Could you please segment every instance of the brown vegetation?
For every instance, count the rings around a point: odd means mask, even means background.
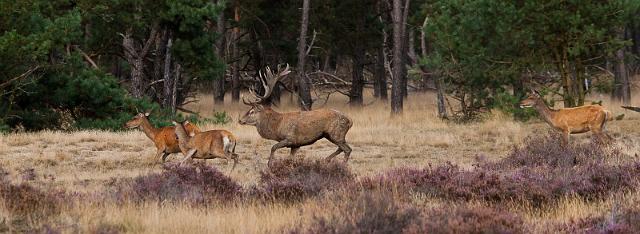
[[[223,126],[205,125],[201,129],[228,129],[238,136],[239,163],[233,174],[226,175],[217,171],[227,162],[208,160],[191,167],[175,167],[171,162],[161,165],[156,163],[154,147],[140,131],[106,132],[99,131],[16,133],[0,136],[0,164],[5,170],[7,184],[30,187],[14,194],[29,194],[44,205],[54,203],[55,210],[32,208],[42,213],[29,217],[8,206],[10,197],[0,197],[0,231],[64,232],[120,232],[153,233],[175,232],[268,233],[296,232],[303,233],[327,230],[356,232],[377,229],[397,233],[435,232],[439,233],[464,232],[473,228],[487,232],[531,232],[535,233],[604,232],[613,227],[624,227],[615,230],[637,230],[635,223],[639,202],[637,156],[640,134],[637,123],[639,114],[629,113],[627,119],[608,126],[616,141],[608,146],[589,144],[589,137],[576,137],[568,148],[555,144],[561,136],[546,133],[546,124],[538,122],[521,123],[499,114],[488,116],[482,122],[460,125],[437,120],[436,105],[422,102],[435,97],[428,95],[409,97],[403,117],[389,120],[386,106],[376,102],[365,110],[349,109],[345,100],[334,100],[330,105],[350,115],[355,124],[348,135],[356,156],[348,165],[337,161],[325,163],[320,159],[335,149],[332,143],[322,140],[297,152],[306,159],[274,160],[271,170],[264,170],[271,145],[252,129],[233,122]],[[241,106],[228,106],[228,112],[232,117],[244,112]],[[297,107],[284,104],[277,108],[286,111]]]

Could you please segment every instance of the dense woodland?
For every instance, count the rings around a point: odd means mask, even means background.
[[[354,108],[367,108],[362,91],[371,88],[377,101],[388,102],[391,115],[402,115],[404,99],[416,92],[436,92],[439,117],[457,120],[473,120],[482,112],[497,108],[523,118],[528,114],[514,107],[530,87],[546,93],[550,103],[561,101],[566,108],[601,101],[588,98],[590,93],[603,93],[620,102],[630,105],[633,77],[640,72],[640,0],[586,0],[582,1],[552,0],[513,1],[489,0],[461,1],[437,0],[279,0],[216,0],[102,0],[2,0],[0,7],[0,130],[78,129],[85,128],[117,129],[136,112],[143,109],[154,109],[172,117],[177,111],[189,113],[183,106],[194,101],[197,92],[213,93],[216,110],[228,93],[232,102],[239,102],[243,91],[256,85],[259,70],[289,63],[295,72],[274,90],[274,103],[282,97],[295,99],[303,110],[322,106],[331,95],[346,95]]]

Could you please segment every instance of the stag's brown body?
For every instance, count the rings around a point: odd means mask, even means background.
[[[591,131],[596,136],[600,137],[611,138],[604,132],[606,123],[611,120],[614,120],[612,114],[601,106],[597,105],[588,105],[571,108],[566,108],[555,110],[549,108],[542,99],[539,94],[534,93],[521,102],[521,107],[533,107],[548,124],[555,129],[563,133],[563,143],[568,144],[570,134],[574,134],[583,133]]]
[[[312,144],[318,140],[324,138],[338,146],[337,150],[326,158],[330,160],[344,151],[345,157],[345,162],[349,160],[351,149],[345,139],[347,133],[352,126],[351,119],[339,111],[326,109],[281,113],[273,110],[270,106],[270,96],[272,91],[280,79],[290,73],[288,65],[285,69],[274,73],[267,67],[265,72],[260,74],[260,81],[265,90],[263,95],[258,95],[250,89],[257,100],[248,102],[244,99],[243,102],[251,107],[239,121],[240,124],[255,126],[260,136],[266,139],[278,141],[271,149],[268,164],[270,166],[276,150],[285,147],[291,148],[291,156],[294,156],[296,152],[300,147]]]
[[[139,113],[131,120],[126,123],[125,127],[130,129],[135,128],[140,128],[145,134],[149,138],[153,141],[157,149],[156,157],[161,158],[163,163],[165,161],[167,156],[172,153],[176,153],[181,152],[177,136],[175,132],[175,126],[168,126],[159,128],[155,128],[148,120],[148,113]],[[185,127],[188,134],[200,132],[200,129],[192,123],[188,123]]]
[[[181,152],[183,153],[185,157],[181,163],[181,164],[190,158],[203,159],[207,159],[222,158],[227,160],[232,159],[234,163],[231,169],[232,171],[235,167],[238,160],[238,156],[235,152],[235,149],[237,141],[236,137],[230,132],[226,130],[212,130],[189,134],[184,126],[188,126],[188,122],[182,124],[174,122]]]
[[[255,106],[240,120],[240,124],[254,125],[262,138],[278,141],[271,149],[271,154],[269,158],[269,163],[271,162],[274,153],[277,149],[285,147],[291,148],[292,157],[298,149],[303,146],[310,145],[323,138],[325,138],[339,147],[337,151],[330,155],[326,160],[330,160],[341,152],[345,152],[345,161],[348,161],[351,150],[345,139],[347,132],[352,126],[352,121],[344,114],[336,110],[322,109],[310,111],[304,111],[281,113],[274,111],[271,107],[259,106]]]

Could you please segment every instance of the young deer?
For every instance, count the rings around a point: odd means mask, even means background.
[[[172,153],[176,153],[180,152],[180,150],[174,126],[169,126],[160,128],[156,128],[149,122],[148,117],[150,113],[139,113],[132,119],[126,123],[124,127],[130,129],[136,128],[140,128],[146,135],[149,138],[153,141],[157,149],[156,157],[162,159],[162,162],[165,162],[167,156]],[[186,127],[186,131],[190,133],[194,133],[201,132],[199,128],[193,124],[190,123],[184,127]]]
[[[263,138],[278,141],[278,143],[272,146],[268,162],[270,168],[275,151],[286,146],[291,149],[290,153],[292,158],[300,147],[313,144],[318,140],[325,138],[334,144],[338,146],[337,150],[326,158],[328,162],[343,151],[345,155],[345,162],[348,162],[350,154],[352,150],[346,142],[345,137],[347,133],[352,126],[352,120],[344,114],[335,110],[323,109],[308,111],[302,111],[282,113],[273,110],[270,106],[270,96],[273,89],[279,80],[290,72],[287,65],[285,69],[275,74],[267,67],[264,76],[261,72],[259,79],[264,89],[264,95],[259,96],[250,90],[257,100],[255,101],[248,101],[243,98],[243,102],[251,107],[239,121],[239,124],[255,126],[259,134]]]
[[[211,130],[203,132],[188,134],[184,126],[188,126],[189,122],[179,123],[174,121],[173,123],[175,126],[181,152],[186,156],[181,162],[180,165],[190,158],[205,159],[223,158],[227,160],[232,159],[234,162],[230,172],[234,170],[238,161],[238,156],[235,152],[235,149],[237,141],[236,137],[230,132],[225,130]]]
[[[566,146],[569,142],[569,138],[570,134],[574,134],[583,133],[591,131],[597,137],[604,137],[608,140],[612,138],[604,132],[606,122],[614,119],[613,118],[612,114],[601,106],[595,105],[588,105],[572,108],[565,108],[554,110],[549,108],[542,99],[540,94],[536,91],[532,89],[532,93],[525,100],[521,101],[520,106],[522,108],[533,107],[548,124],[555,129],[563,133],[563,142]]]

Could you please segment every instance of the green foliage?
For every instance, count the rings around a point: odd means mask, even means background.
[[[522,99],[522,97],[512,95],[507,92],[497,93],[493,107],[505,113],[508,113],[514,116],[515,119],[525,121],[529,120],[531,117],[535,117],[538,113],[532,108],[520,108],[519,104]]]
[[[122,48],[120,35],[130,31],[137,40],[145,39],[153,25],[172,31],[174,36],[173,56],[182,66],[184,76],[192,79],[213,77],[219,74],[222,67],[212,51],[216,36],[212,30],[204,30],[221,8],[208,0],[165,1],[137,0],[133,1],[111,0],[104,1],[84,0],[70,2],[65,0],[44,1],[40,0],[9,0],[0,2],[0,33],[0,78],[0,131],[7,131],[11,128],[22,127],[27,130],[56,129],[119,129],[140,110],[155,110],[151,120],[154,124],[162,126],[169,125],[173,115],[147,99],[140,100],[129,97],[116,76],[122,76],[121,66],[126,71],[128,65],[122,63]],[[92,57],[99,67],[91,67],[85,57]]]
[[[570,74],[565,68],[570,67],[576,69],[579,76],[572,93],[565,92],[564,97],[579,101],[584,99],[581,74],[590,74],[601,71],[590,71],[582,62],[588,60],[590,64],[604,63],[607,54],[619,48],[624,44],[615,32],[625,22],[629,9],[637,9],[635,1],[565,1],[561,0],[545,1],[505,1],[479,0],[477,1],[439,1],[423,4],[424,14],[429,16],[427,31],[434,50],[423,62],[431,69],[437,71],[444,77],[448,92],[461,102],[462,114],[467,117],[471,117],[483,107],[493,107],[497,104],[502,109],[520,116],[519,112],[511,109],[515,101],[511,96],[517,96],[521,94],[505,95],[505,90],[516,90],[529,82],[527,78],[539,73],[550,72],[564,77]],[[553,82],[562,84],[562,78]]]

